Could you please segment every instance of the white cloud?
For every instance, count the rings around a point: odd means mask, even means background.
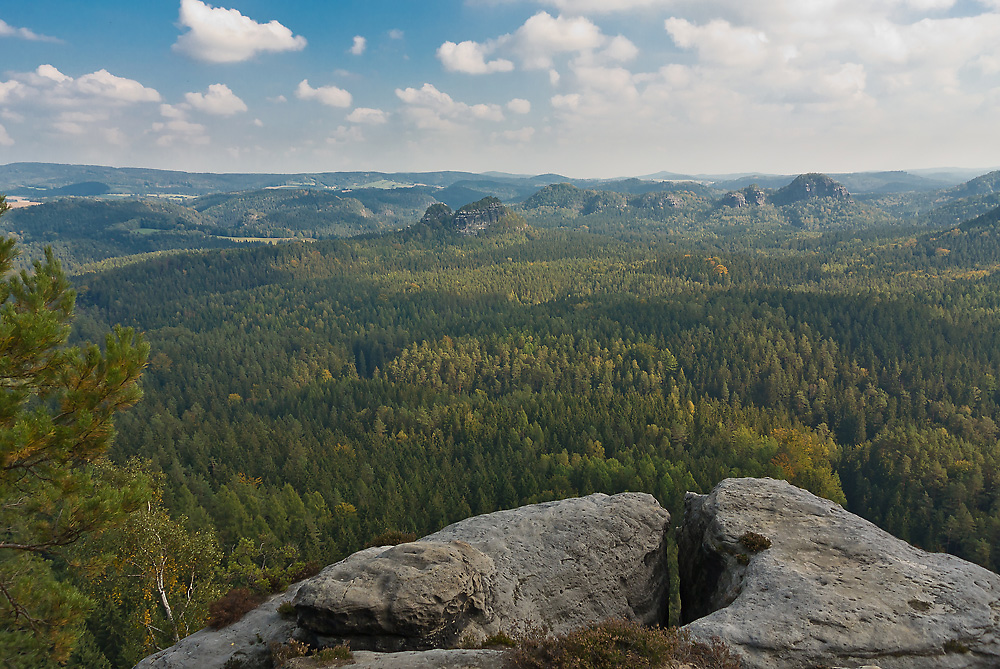
[[[160,101],[160,95],[155,89],[147,87],[135,80],[116,76],[104,69],[81,76],[75,79],[63,73],[50,64],[42,64],[33,72],[15,76],[15,86],[11,86],[11,81],[0,85],[0,89],[7,89],[7,94],[15,93],[20,97],[59,107],[74,106],[86,104],[105,104],[120,105]]]
[[[639,50],[637,46],[631,41],[622,35],[618,35],[611,40],[607,47],[603,50],[601,55],[605,58],[612,61],[623,62],[631,61],[638,56]]]
[[[96,72],[81,76],[75,83],[78,90],[82,93],[96,97],[130,103],[143,102],[156,102],[160,101],[160,95],[156,90],[144,86],[137,81],[113,75],[106,70],[102,69]]]
[[[0,37],[14,37],[30,41],[61,42],[58,38],[48,36],[36,33],[29,29],[25,28],[18,28],[13,26],[0,19]]]
[[[0,81],[0,103],[4,103],[10,98],[11,98],[20,91],[23,91],[24,85],[15,80],[10,80],[6,82]]]
[[[264,124],[262,120],[258,118],[257,118],[253,120],[253,122],[254,126],[259,127],[264,127]]]
[[[0,146],[11,146],[15,143],[8,133],[6,129],[3,125],[0,125]]]
[[[536,14],[530,18],[516,31],[511,39],[513,49],[520,57],[527,69],[546,69],[551,67],[553,63],[552,59],[556,54],[578,52],[597,49],[603,46],[608,40],[599,27],[588,19],[583,17],[554,17],[544,11]]]
[[[501,121],[505,119],[502,110],[497,104],[479,104],[471,105],[456,101],[449,95],[439,90],[430,83],[425,83],[420,89],[412,88],[396,89],[395,93],[399,99],[405,103],[404,114],[421,129],[451,129],[459,122],[472,120]]]
[[[352,55],[361,55],[366,51],[367,41],[365,37],[359,35],[353,38],[353,43],[349,50]]]
[[[38,76],[58,83],[62,83],[71,80],[71,78],[61,72],[56,68],[49,64],[43,64],[36,69],[35,74]]]
[[[152,124],[152,130],[160,134],[155,143],[162,147],[168,147],[180,142],[192,145],[207,145],[210,141],[204,125],[178,119],[165,122],[157,122]]]
[[[727,21],[716,19],[701,27],[684,19],[670,18],[665,21],[665,28],[675,42],[679,47],[696,49],[700,57],[705,61],[726,66],[754,66],[762,64],[769,52],[769,40],[765,32],[745,27],[735,27]]]
[[[528,114],[531,110],[531,104],[529,100],[518,98],[513,98],[507,104],[507,109],[516,114]]]
[[[217,8],[197,0],[180,0],[180,24],[190,30],[180,36],[174,45],[174,49],[197,60],[214,63],[234,63],[248,60],[262,52],[301,51],[307,44],[305,37],[293,35],[291,30],[275,20],[265,24],[258,23],[234,9]]]
[[[352,95],[347,91],[334,86],[323,86],[316,88],[310,86],[307,79],[303,79],[299,84],[295,93],[296,97],[303,100],[316,100],[328,106],[342,108],[350,107],[352,102]]]
[[[387,32],[390,39],[399,40],[403,39],[405,35],[404,31],[399,29],[392,29]]]
[[[184,95],[188,104],[195,109],[212,115],[229,116],[249,110],[247,105],[224,84],[210,84],[206,93],[189,92]]]
[[[346,120],[353,123],[375,125],[386,123],[388,114],[380,109],[359,107],[353,110],[346,118]]]
[[[514,65],[511,61],[504,59],[497,59],[487,62],[486,57],[495,47],[478,43],[473,41],[464,41],[458,44],[446,40],[437,51],[437,56],[447,71],[460,72],[470,74],[484,74],[498,72],[508,72],[514,69]]]

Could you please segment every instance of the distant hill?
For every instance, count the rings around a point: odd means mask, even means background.
[[[695,192],[686,190],[683,183],[669,190],[657,191],[647,191],[636,194],[623,193],[615,190],[582,189],[568,183],[547,186],[525,200],[521,206],[526,210],[562,210],[580,215],[610,212],[638,214],[644,212],[658,212],[679,207],[693,200],[708,201],[705,192],[715,193],[699,184],[693,184]]]
[[[1000,171],[994,171],[953,187],[923,193],[901,194],[887,194],[866,198],[866,202],[878,207],[893,216],[925,226],[941,227],[957,225],[962,222],[976,217],[1000,205]]]

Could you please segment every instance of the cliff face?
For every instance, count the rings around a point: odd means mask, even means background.
[[[535,628],[559,634],[614,617],[658,625],[666,621],[668,515],[649,494],[624,493],[558,501],[469,518],[415,542],[358,552],[266,603],[229,628],[198,633],[140,663],[144,669],[208,669],[226,666],[271,669],[269,645],[295,638],[315,648],[349,642],[356,652],[356,667],[503,667],[505,658],[497,651],[450,651],[460,640],[479,640],[500,630],[517,636]],[[708,642],[717,637],[740,655],[747,669],[810,669],[818,666],[893,669],[986,669],[1000,666],[1000,576],[953,556],[922,552],[832,503],[782,481],[767,479],[726,479],[707,495],[687,494],[684,519],[677,530],[682,616],[693,639]],[[298,615],[294,621],[277,615],[278,603],[291,601]]]

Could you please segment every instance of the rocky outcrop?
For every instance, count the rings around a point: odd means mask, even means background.
[[[725,194],[719,202],[724,207],[732,207],[736,209],[740,209],[753,206],[758,207],[767,203],[767,192],[762,188],[756,184],[752,184],[741,190],[735,190]]]
[[[775,192],[770,199],[773,204],[780,205],[792,204],[801,201],[819,198],[829,198],[837,200],[849,201],[851,197],[846,187],[824,174],[810,173],[800,175],[789,184]]]
[[[459,232],[466,235],[475,235],[485,230],[491,225],[498,223],[508,211],[497,197],[488,197],[473,203],[462,207],[454,215],[452,223]]]
[[[281,617],[276,609],[283,603],[290,602],[300,587],[297,583],[284,592],[276,595],[250,612],[239,621],[221,630],[207,628],[183,639],[175,645],[147,657],[137,664],[135,669],[216,669],[226,666],[239,667],[243,669],[268,669],[272,668],[270,643],[285,643],[292,635],[296,626],[294,618]]]
[[[750,206],[760,206],[766,204],[768,200],[766,192],[755,183],[741,190],[730,192],[723,196],[719,203],[723,206],[735,208],[742,208]]]
[[[767,479],[728,479],[707,495],[687,494],[684,521],[678,535],[682,612],[695,639],[719,637],[741,653],[750,669],[877,665],[882,669],[983,668],[1000,666],[1000,576],[951,555],[924,553],[832,503],[782,481]]]
[[[666,622],[667,580],[665,537],[670,515],[648,494],[626,493],[612,496],[602,494],[528,506],[466,519],[413,543],[385,549],[370,549],[332,566],[302,586],[293,603],[299,612],[299,636],[320,646],[350,641],[353,648],[411,650],[452,644],[461,637],[475,642],[499,631],[515,634],[538,628],[560,633],[610,618],[624,618],[650,624]]]

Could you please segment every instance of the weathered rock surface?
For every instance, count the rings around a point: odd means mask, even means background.
[[[299,625],[318,637],[333,637],[348,642],[352,649],[387,651],[455,646],[463,634],[477,634],[494,617],[487,604],[496,570],[491,559],[463,541],[441,542],[424,540],[381,549],[367,549],[330,566],[303,584],[293,602],[297,609]]]
[[[665,532],[670,516],[649,494],[625,493],[612,496],[602,494],[529,506],[466,519],[413,543],[386,549],[370,549],[330,567],[302,587],[294,602],[300,613],[300,636],[327,645],[350,639],[352,648],[411,650],[446,645],[464,637],[478,641],[497,631],[512,633],[543,627],[557,634],[609,618],[624,618],[652,624],[666,621],[667,581]]]
[[[742,653],[748,666],[755,669],[874,665],[887,669],[975,668],[1000,667],[1000,576],[954,556],[922,552],[834,504],[784,482],[767,479],[727,479],[707,495],[687,494],[684,520],[678,538],[683,615],[694,638],[705,640],[717,636]],[[740,541],[749,531],[769,538],[771,546],[754,553]]]
[[[276,595],[250,612],[240,621],[220,630],[204,629],[181,640],[178,644],[147,657],[137,664],[135,669],[213,669],[222,667],[231,661],[243,669],[268,669],[272,666],[269,644],[273,642],[282,643],[287,642],[295,630],[295,620],[279,616],[277,609],[282,603],[291,601],[299,588],[297,583],[284,592]]]
[[[389,653],[380,653],[365,651],[357,651],[353,653],[353,663],[347,666],[351,669],[502,669],[504,665],[504,655],[502,651],[492,650],[436,650]],[[292,660],[284,665],[288,669],[319,669],[312,659],[304,658]]]

